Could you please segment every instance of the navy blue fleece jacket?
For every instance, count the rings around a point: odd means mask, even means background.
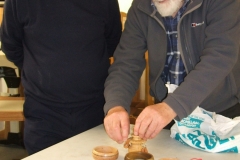
[[[5,2],[4,11],[4,15],[1,30],[2,49],[8,59],[22,70],[22,82],[25,90],[25,94],[34,98],[38,98],[40,102],[63,107],[67,104],[71,107],[79,106],[79,104],[86,105],[93,102],[96,97],[103,95],[104,81],[108,74],[109,62],[109,57],[111,57],[119,41],[121,34],[121,25],[118,1],[116,0],[29,0],[9,0]]]

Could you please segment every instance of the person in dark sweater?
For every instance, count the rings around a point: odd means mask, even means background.
[[[109,57],[111,57],[119,41],[121,34],[121,23],[119,7],[117,0],[66,0],[62,1],[56,0],[7,0],[4,6],[4,15],[1,30],[2,49],[8,59],[21,69],[21,78],[24,89],[25,98],[24,109],[25,122],[24,127],[24,144],[29,154],[32,154],[77,134],[103,123],[104,114],[103,107],[105,102],[103,93],[105,80],[108,74],[108,69],[110,65]]]

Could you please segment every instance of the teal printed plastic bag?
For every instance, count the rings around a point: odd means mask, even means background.
[[[191,147],[205,151],[210,152],[216,153],[225,152],[229,152],[240,153],[240,116],[233,119],[228,118],[205,110],[199,107],[197,107],[189,116],[185,118],[180,121],[175,121],[176,123],[172,126],[171,130],[171,134],[170,136],[185,145],[191,146]]]

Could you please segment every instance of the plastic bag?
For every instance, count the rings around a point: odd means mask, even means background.
[[[233,119],[228,118],[221,115],[215,114],[217,113],[207,111],[199,107],[197,107],[189,116],[185,118],[180,121],[175,121],[176,123],[172,126],[171,130],[171,134],[170,136],[183,144],[188,145],[197,149],[203,150],[204,151],[217,153],[218,152],[229,152],[240,153],[240,116]]]

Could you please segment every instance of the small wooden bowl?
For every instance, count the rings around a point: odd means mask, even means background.
[[[118,157],[118,150],[116,148],[109,146],[98,146],[94,148],[92,152],[92,155],[95,160],[116,160]]]
[[[154,160],[154,158],[152,154],[144,152],[130,152],[126,154],[124,160],[136,160],[134,159],[141,160]]]

